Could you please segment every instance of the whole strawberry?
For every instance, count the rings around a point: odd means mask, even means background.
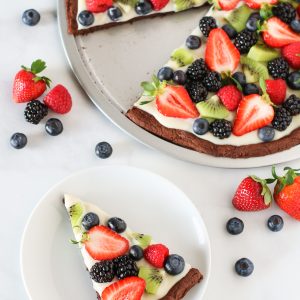
[[[217,94],[220,99],[224,105],[229,111],[233,111],[236,110],[242,98],[242,94],[235,85],[229,85],[222,87],[218,92]]]
[[[272,102],[277,105],[281,105],[284,101],[286,97],[286,93],[287,87],[285,80],[281,79],[271,80],[272,79],[267,79],[266,82],[266,91],[268,94]]]
[[[152,4],[154,10],[157,11],[161,10],[163,8],[168,4],[169,0],[150,0]]]
[[[155,244],[148,246],[144,251],[144,258],[153,266],[157,268],[163,268],[165,260],[169,254],[169,249],[165,246],[162,244]]]
[[[272,195],[267,185],[267,181],[259,178],[255,176],[249,176],[242,181],[238,187],[232,201],[233,206],[238,210],[243,211],[257,211],[265,209],[270,207],[270,204],[272,200]]]
[[[287,62],[288,62],[289,66],[295,69],[300,69],[300,42],[296,42],[288,45],[282,48],[282,55]]]
[[[45,91],[47,87],[51,82],[49,78],[45,77],[41,77],[37,75],[41,72],[46,69],[46,63],[39,59],[32,63],[30,68],[23,66],[21,70],[16,74],[13,85],[13,98],[15,102],[20,103],[28,102],[37,98],[41,96]]]
[[[61,85],[57,85],[45,96],[44,100],[44,104],[53,111],[60,114],[65,114],[69,112],[71,110],[72,106],[72,100],[71,96],[68,91],[65,87]]]
[[[111,0],[86,0],[86,2],[87,10],[91,12],[96,13],[104,12],[110,7],[113,5],[113,1]]]

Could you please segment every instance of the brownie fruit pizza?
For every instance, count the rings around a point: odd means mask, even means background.
[[[183,298],[189,290],[202,280],[203,276],[198,269],[194,268],[185,261],[183,257],[178,254],[170,253],[168,248],[164,245],[153,241],[151,236],[146,234],[135,232],[128,228],[126,222],[118,217],[112,217],[92,204],[84,202],[73,196],[69,195],[65,195],[64,200],[64,204],[69,215],[75,238],[72,243],[79,244],[86,268],[90,275],[98,299],[107,300],[118,300],[122,299],[135,300],[178,300]]]

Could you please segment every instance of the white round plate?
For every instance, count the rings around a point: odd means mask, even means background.
[[[194,266],[199,268],[204,275],[204,280],[197,286],[193,288],[185,298],[187,300],[202,299],[209,279],[211,254],[209,240],[205,226],[197,210],[184,193],[173,184],[164,178],[144,170],[125,166],[113,166],[89,169],[67,178],[52,188],[39,202],[29,219],[23,235],[21,250],[21,265],[22,275],[26,290],[31,300],[97,300],[88,274],[85,269],[78,246],[73,245],[68,241],[73,236],[67,213],[62,202],[64,193],[76,195],[84,201],[94,203],[104,210],[113,215],[122,217],[133,230],[151,234],[154,240],[167,244],[171,251],[181,254]]]

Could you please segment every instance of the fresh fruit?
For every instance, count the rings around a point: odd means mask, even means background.
[[[144,251],[144,258],[153,266],[157,268],[163,268],[164,266],[165,259],[168,257],[169,253],[169,249],[165,246],[162,244],[151,244],[153,245],[149,245]]]
[[[286,62],[284,58],[280,57],[268,62],[267,67],[270,75],[275,79],[281,78],[285,80],[288,75],[289,71],[289,67],[287,62]]]
[[[249,52],[251,47],[256,44],[258,40],[258,36],[256,32],[250,31],[247,29],[245,29],[238,33],[238,34],[236,38],[235,39],[234,44],[235,46],[241,54],[245,54]]]
[[[300,20],[293,20],[290,24],[291,29],[295,32],[298,33],[300,33]]]
[[[287,24],[290,24],[296,17],[296,11],[294,7],[289,3],[282,2],[272,7],[272,11],[273,15],[277,17]]]
[[[230,72],[230,73],[234,72],[237,67],[239,63],[240,57],[239,51],[237,49],[233,44],[223,29],[218,28],[212,30],[209,35],[207,42],[205,53],[205,61],[209,68],[214,71],[221,73],[226,72]]]
[[[34,26],[38,24],[40,20],[40,16],[39,12],[34,9],[29,9],[23,12],[22,19],[23,23],[30,26]]]
[[[293,94],[289,96],[283,104],[283,107],[293,116],[300,114],[300,98]]]
[[[50,118],[46,123],[45,125],[45,129],[48,134],[52,136],[56,136],[62,133],[63,129],[63,125],[61,121],[58,119],[54,118]]]
[[[252,11],[249,7],[245,5],[242,5],[237,8],[231,11],[229,15],[225,16],[226,19],[234,29],[238,32],[242,31],[245,28],[246,24],[247,21]]]
[[[209,123],[206,119],[200,118],[198,119],[196,119],[193,124],[193,132],[198,135],[202,135],[208,132],[209,128]]]
[[[121,300],[125,299],[136,300],[140,300],[144,292],[145,286],[146,288],[146,283],[143,279],[136,277],[128,277],[128,278],[118,281],[106,287],[103,291],[101,297],[102,300]]]
[[[253,265],[252,261],[247,258],[244,258],[240,259],[236,262],[235,267],[236,273],[241,276],[245,277],[249,276],[253,273],[254,269],[254,265]]]
[[[27,138],[25,134],[21,133],[15,133],[11,136],[10,141],[10,143],[12,147],[16,149],[20,149],[24,148],[27,144]]]
[[[241,57],[241,62],[244,73],[245,74],[247,83],[253,83],[258,82],[260,78],[264,79],[268,79],[269,76],[267,67],[262,63],[256,61],[248,57],[242,56]]]
[[[237,235],[243,232],[244,228],[244,224],[242,220],[238,218],[234,217],[234,218],[229,219],[226,225],[227,232],[233,235]]]
[[[241,0],[218,0],[218,3],[221,9],[225,11],[233,10],[237,5],[240,1]]]
[[[168,68],[167,66],[162,68],[158,71],[157,78],[161,81],[167,80],[166,81],[172,80],[173,76],[173,69],[169,67]]]
[[[251,17],[247,20],[246,25],[246,29],[249,31],[254,32],[258,30],[258,22],[255,18],[251,18]]]
[[[118,257],[113,260],[114,270],[114,272],[116,276],[119,280],[123,279],[127,277],[133,276],[137,276],[139,271],[137,266],[134,260],[132,259],[127,255],[123,255],[123,256]]]
[[[205,16],[203,17],[202,17],[199,23],[199,26],[200,30],[205,37],[208,37],[210,32],[214,29],[218,27],[216,21],[213,17],[209,16]]]
[[[275,136],[275,131],[273,127],[270,126],[266,126],[261,128],[258,130],[258,135],[259,139],[263,141],[264,142],[269,142],[273,140]]]
[[[216,72],[208,72],[206,76],[204,77],[203,82],[204,87],[210,92],[216,92],[221,88],[222,84],[222,78],[220,74]]]
[[[99,225],[100,223],[100,221],[98,215],[92,212],[88,212],[90,213],[85,214],[81,222],[82,225],[84,229],[88,231],[89,230],[93,227]]]
[[[290,88],[294,90],[300,90],[300,71],[293,71],[295,72],[291,72],[288,76],[286,80],[287,84],[289,87]]]
[[[187,38],[186,43],[186,47],[190,49],[193,50],[200,48],[201,44],[201,40],[200,37],[199,37],[195,35],[191,35]]]
[[[292,117],[288,110],[287,110],[283,107],[279,107],[275,108],[275,115],[273,119],[272,124],[273,128],[279,131],[284,131],[290,125],[292,121]]]
[[[175,11],[180,11],[188,9],[192,7],[193,7],[193,6],[195,2],[188,0],[174,0],[175,7]]]
[[[252,83],[248,83],[243,86],[243,92],[244,96],[246,96],[254,94],[259,94],[259,92],[260,92],[258,87],[256,87],[258,86]]]
[[[150,235],[143,234],[133,232],[135,233],[131,233],[131,238],[133,243],[138,245],[142,248],[144,249],[150,245],[152,238]]]
[[[152,6],[150,2],[147,0],[140,0],[136,3],[135,8],[135,10],[138,15],[145,15],[149,14],[152,10]]]
[[[109,18],[113,21],[119,21],[123,14],[121,9],[120,8],[116,6],[113,6],[108,9],[108,14]]]
[[[152,4],[153,8],[155,11],[159,11],[165,7],[169,2],[169,0],[150,0]]]
[[[81,11],[78,16],[78,20],[81,25],[86,27],[90,26],[94,23],[95,19],[94,14],[91,12],[87,10],[83,10],[85,11]]]
[[[222,26],[222,28],[228,36],[230,39],[234,39],[237,35],[238,34],[236,30],[230,25],[228,24],[226,24]]]
[[[187,49],[183,48],[178,48],[173,51],[171,55],[171,60],[175,61],[177,63],[178,67],[183,67],[190,64],[194,61],[194,57],[192,53]]]
[[[69,210],[69,214],[71,222],[71,224],[73,228],[80,225],[81,220],[84,212],[84,209],[81,203],[76,203],[72,205]]]
[[[140,246],[136,245],[134,245],[130,248],[129,253],[129,255],[133,260],[138,261],[142,259],[143,257],[143,250]]]
[[[232,76],[232,78],[236,81],[242,86],[246,84],[246,77],[244,73],[242,72],[235,72]]]
[[[27,104],[24,112],[25,120],[30,123],[37,125],[48,113],[48,108],[44,104],[37,100],[33,100],[28,103]]]
[[[284,225],[284,222],[281,216],[277,215],[273,215],[268,219],[267,224],[268,227],[271,231],[276,232],[281,231]]]
[[[280,53],[276,50],[272,48],[260,44],[256,44],[250,48],[250,50],[247,55],[247,57],[255,61],[262,62],[267,62],[276,58],[280,56]]]
[[[272,195],[266,181],[255,176],[249,176],[242,180],[237,189],[233,198],[232,203],[234,207],[238,210],[243,211],[257,211],[269,208],[272,200]]]
[[[207,89],[206,89],[200,81],[190,81],[192,82],[188,82],[186,86],[186,89],[193,102],[196,103],[206,100],[208,93]]]
[[[300,42],[300,34],[293,32],[287,24],[283,22],[278,18],[277,17],[273,17],[268,20],[267,20],[263,30],[262,29],[264,42],[269,46],[275,48],[280,48],[289,44],[296,42]]]
[[[98,13],[105,12],[107,9],[113,5],[113,1],[111,0],[85,0],[86,4],[87,10],[93,13]]]
[[[296,70],[300,69],[300,42],[296,42],[298,43],[293,43],[286,46],[282,48],[282,55],[285,60],[289,65],[291,67]]]
[[[196,105],[198,110],[199,111],[202,118],[222,119],[228,117],[229,113],[225,106],[221,103],[219,97],[215,95],[209,99],[205,101],[200,102]]]
[[[242,98],[242,94],[235,85],[228,85],[223,87],[216,93],[225,107],[230,111],[232,111],[236,110]]]
[[[180,85],[184,85],[186,83],[187,77],[185,72],[181,70],[176,70],[178,71],[175,71],[173,75],[173,79],[174,83]]]
[[[179,255],[175,254],[170,254],[166,259],[164,264],[164,268],[167,273],[171,275],[177,275],[183,272],[183,271],[185,267],[185,262],[183,258]]]
[[[98,283],[102,283],[111,282],[113,279],[115,274],[114,273],[113,267],[114,265],[112,261],[110,260],[105,260],[98,262],[93,265],[89,273],[90,273],[91,279]]]
[[[122,233],[126,230],[127,226],[126,222],[120,218],[116,217],[111,217],[113,218],[109,218],[107,222],[107,226],[112,230],[118,233]]]
[[[273,80],[269,79],[265,81],[266,85],[266,91],[270,98],[273,103],[277,105],[281,105],[284,101],[286,97],[286,92],[287,88],[286,83],[283,79],[277,79]]]
[[[228,138],[231,134],[232,130],[232,126],[231,122],[227,120],[222,119],[220,120],[216,120],[211,123],[210,124],[209,130],[214,136],[219,138],[220,139]]]
[[[143,267],[140,267],[138,276],[146,281],[146,293],[151,294],[156,294],[159,288],[163,281],[163,275],[161,271],[157,269],[153,268],[146,267],[142,266]]]
[[[201,58],[194,61],[187,69],[186,74],[188,79],[192,81],[201,81],[206,75],[208,71],[205,61]]]
[[[86,240],[83,240],[83,244],[85,245],[85,248],[92,258],[96,260],[108,260],[113,259],[125,254],[129,249],[129,244],[128,240],[110,229],[104,226],[100,225],[101,226],[95,226],[88,231]]]
[[[267,4],[268,4],[272,5],[277,3],[279,1],[277,0],[245,0],[246,5],[251,8],[254,9],[258,9],[262,7],[262,5]]]
[[[109,143],[105,142],[101,142],[97,144],[95,148],[95,152],[96,156],[100,158],[105,159],[111,156],[113,151],[112,147]]]

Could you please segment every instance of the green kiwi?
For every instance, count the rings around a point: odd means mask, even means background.
[[[225,17],[225,18],[236,31],[239,32],[243,30],[245,28],[247,20],[252,12],[252,11],[248,6],[244,5],[241,6],[231,11],[229,15]]]
[[[258,62],[254,60],[249,58],[250,57],[241,56],[240,62],[241,62],[244,74],[245,74],[247,83],[253,83],[258,82],[260,78],[267,79],[269,78],[268,70],[266,66],[261,62]]]
[[[194,7],[194,1],[192,0],[176,0],[174,1],[175,5],[175,11],[180,11],[188,9],[192,7],[193,5]]]
[[[153,268],[143,267],[144,266],[140,267],[138,276],[146,281],[146,292],[149,294],[156,294],[159,287],[163,281],[163,275],[161,271],[157,269]]]
[[[226,118],[229,114],[229,112],[226,108],[220,101],[218,96],[216,95],[205,101],[199,102],[196,106],[202,118],[221,119],[222,119]]]
[[[134,7],[138,1],[139,0],[118,0],[118,4],[128,5],[132,7]],[[124,7],[121,5],[120,5],[120,6]]]
[[[83,216],[84,210],[84,209],[81,203],[76,203],[72,205],[69,210],[70,219],[71,221],[72,227],[79,226]]]
[[[177,48],[179,49],[174,50],[171,55],[171,60],[175,61],[179,67],[182,67],[190,64],[194,61],[194,57],[191,52],[187,49],[181,48]]]
[[[133,242],[143,248],[145,248],[150,245],[152,239],[153,238],[149,235],[142,234],[134,232],[132,234],[131,232],[131,237],[134,241]]]
[[[260,62],[266,62],[274,59],[280,56],[280,53],[276,50],[272,48],[266,47],[268,46],[256,44],[250,48],[250,50],[247,55],[247,57],[253,60]]]

